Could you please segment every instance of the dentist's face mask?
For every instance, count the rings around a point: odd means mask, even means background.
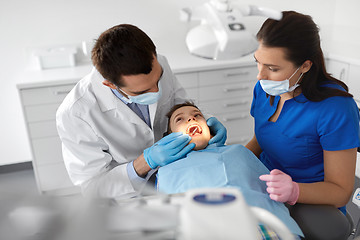
[[[118,90],[127,95],[128,98],[127,98],[123,96],[123,100],[129,103],[135,103],[145,105],[150,105],[156,103],[160,98],[162,94],[162,90],[160,82],[158,82],[158,92],[150,92],[142,94],[135,96],[131,96],[119,88],[118,89]]]
[[[299,85],[298,83],[301,78],[303,74],[302,72],[301,74],[296,82],[293,86],[289,87],[289,81],[296,73],[300,68],[300,66],[289,78],[282,81],[262,80],[260,80],[260,84],[264,91],[268,94],[272,96],[277,96],[287,92],[291,92],[296,89]]]

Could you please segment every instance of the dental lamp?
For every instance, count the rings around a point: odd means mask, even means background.
[[[278,20],[282,18],[282,12],[250,5],[246,6],[238,4],[236,1],[226,0],[211,0],[193,9],[187,8],[182,9],[180,13],[180,20],[189,22],[195,20],[201,20],[200,25],[193,28],[187,33],[186,40],[186,44],[188,49],[191,54],[202,58],[217,60],[224,60],[240,58],[256,50],[258,44],[255,37],[246,27],[242,22],[244,17],[249,16],[263,16]]]

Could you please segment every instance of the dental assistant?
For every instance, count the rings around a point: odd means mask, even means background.
[[[180,134],[171,135],[168,142],[153,145],[155,141],[160,140],[167,127],[166,113],[176,104],[185,102],[187,98],[186,93],[177,80],[171,70],[166,58],[156,53],[156,47],[150,38],[141,30],[135,26],[127,24],[121,24],[106,30],[97,40],[92,51],[92,61],[95,67],[88,75],[81,79],[63,101],[56,114],[56,122],[59,136],[62,142],[63,158],[70,178],[74,184],[80,186],[84,195],[97,197],[114,198],[130,197],[136,195],[158,166],[163,166],[185,156],[195,145],[189,143],[191,139],[188,135]],[[226,142],[226,130],[221,123],[214,118],[209,118],[208,122],[216,134],[215,142]],[[143,151],[151,147],[154,151]]]
[[[296,207],[296,203],[308,204],[329,205],[346,213],[345,207],[351,196],[354,184],[356,157],[356,150],[359,145],[359,111],[345,83],[334,78],[326,72],[323,55],[320,45],[320,40],[317,26],[309,16],[290,11],[283,13],[283,18],[279,21],[269,19],[265,21],[257,35],[259,46],[254,55],[258,68],[258,82],[254,88],[251,112],[255,122],[255,135],[246,146],[271,170],[270,174],[259,177],[267,183],[269,196],[274,200],[287,203]],[[312,235],[306,235],[307,229],[303,230],[306,238]]]

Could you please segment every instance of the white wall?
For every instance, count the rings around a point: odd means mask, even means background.
[[[336,11],[334,16],[333,21],[332,41],[331,46],[334,54],[341,55],[345,55],[356,59],[360,59],[360,17],[359,13],[360,7],[360,0],[336,0]]]
[[[90,41],[95,38],[106,29],[120,23],[129,23],[137,25],[146,32],[154,41],[160,53],[162,49],[172,44],[174,39],[183,39],[188,27],[178,20],[178,11],[181,7],[198,5],[206,0],[105,0],[101,1],[89,0],[34,0],[30,1],[22,0],[0,0],[0,81],[1,85],[0,104],[0,145],[1,152],[0,165],[32,160],[24,124],[16,84],[26,81],[19,74],[32,67],[29,56],[30,49],[44,46],[70,44],[79,44],[83,41]],[[356,0],[334,0],[324,1],[315,1],[309,0],[297,1],[275,0],[271,1],[261,0],[249,1],[251,4],[283,10],[295,10],[312,15],[314,19],[320,26],[322,30],[321,35],[325,40],[323,46],[331,47],[331,37],[340,42],[349,42],[360,47],[358,42],[359,34],[358,19],[353,19],[360,3]],[[342,2],[347,2],[357,7],[344,6]],[[354,16],[347,15],[349,8]],[[345,36],[352,36],[350,40]],[[348,24],[351,19],[354,23]]]

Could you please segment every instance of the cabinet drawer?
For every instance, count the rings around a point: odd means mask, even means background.
[[[73,84],[68,84],[66,85],[56,86],[52,87],[48,87],[29,89],[23,89],[20,91],[22,99],[23,105],[25,106],[42,104],[47,103],[61,103],[65,97],[71,90],[75,85]]]
[[[58,135],[56,127],[56,121],[46,121],[42,122],[29,123],[29,128],[30,138],[32,139],[48,137],[57,137]]]
[[[231,98],[214,101],[204,101],[199,104],[199,108],[205,113],[214,114],[224,113],[237,112],[250,112],[251,100],[249,97],[239,97],[237,98]]]
[[[255,82],[244,82],[242,83],[232,83],[220,85],[210,86],[204,86],[199,88],[199,100],[201,104],[204,101],[219,100],[231,98],[242,97],[249,96],[247,97],[251,98],[253,89]]]
[[[27,121],[28,122],[34,122],[50,120],[55,120],[56,116],[56,112],[60,104],[61,103],[58,103],[54,104],[36,105],[30,106],[26,106],[24,110]]]
[[[228,134],[229,137],[234,137],[246,135],[252,135],[254,131],[253,124],[253,119],[249,113],[243,112],[237,112],[239,113],[219,114],[215,115],[222,124],[226,127]]]
[[[252,67],[246,67],[229,69],[212,71],[199,72],[199,86],[205,86],[221,84],[232,83],[247,81],[251,81],[256,82],[257,70],[256,66]]]
[[[74,187],[74,186],[69,177],[66,169],[64,164],[62,163],[58,163],[56,164],[40,166],[37,166],[36,173],[37,171],[37,178],[39,185],[40,191],[48,191],[56,189],[69,188]]]
[[[253,135],[242,135],[244,136],[228,137],[226,143],[228,145],[237,144],[246,145],[251,139]]]
[[[199,100],[198,93],[198,88],[188,88],[184,90],[186,91],[189,98],[190,99],[196,104],[198,103],[198,98]]]
[[[37,166],[55,163],[63,162],[61,142],[59,137],[48,137],[50,138],[45,138],[33,139],[32,141],[32,145],[34,157],[34,162]]]
[[[180,73],[175,75],[178,80],[183,87],[186,88],[194,88],[198,87],[198,75],[195,71],[194,73]]]

